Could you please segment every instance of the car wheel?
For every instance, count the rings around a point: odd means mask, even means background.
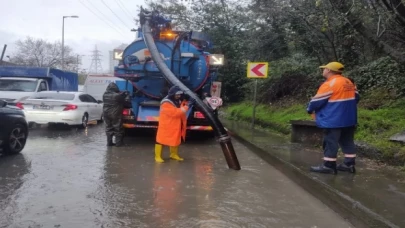
[[[103,123],[104,122],[103,113],[100,118],[97,122],[99,123]]]
[[[79,126],[80,129],[85,129],[88,125],[88,115],[89,114],[85,113],[82,118],[82,124],[80,125]]]
[[[5,143],[5,144],[3,148],[3,152],[7,154],[16,154],[21,152],[24,148],[26,143],[28,132],[27,133],[27,128],[20,124],[16,124],[12,129],[8,135],[8,139]]]

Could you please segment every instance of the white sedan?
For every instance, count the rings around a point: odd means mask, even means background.
[[[103,109],[102,101],[98,101],[90,95],[82,92],[45,91],[42,91],[22,101],[18,102],[16,106],[24,111],[28,123],[45,124],[59,124],[76,125],[80,128],[86,128],[89,122],[100,122],[103,120],[102,107]]]

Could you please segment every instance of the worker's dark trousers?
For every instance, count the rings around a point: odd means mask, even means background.
[[[120,116],[112,117],[107,114],[104,116],[104,120],[106,128],[106,133],[107,137],[113,137],[113,135],[115,135],[116,143],[117,144],[123,143],[122,142],[124,134],[124,129],[122,123],[122,116]]]
[[[327,166],[336,165],[336,161],[338,150],[340,145],[342,151],[345,155],[344,162],[347,165],[355,165],[356,152],[355,150],[354,137],[355,127],[335,128],[330,128],[324,129],[324,136],[323,143],[324,157],[325,165],[328,164]]]

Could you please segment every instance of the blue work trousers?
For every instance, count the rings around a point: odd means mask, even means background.
[[[354,140],[355,126],[350,127],[338,128],[328,128],[324,129],[323,149],[324,151],[324,160],[331,162],[336,162],[337,155],[339,147],[340,146],[345,156],[344,161],[345,165],[355,165],[356,151]]]

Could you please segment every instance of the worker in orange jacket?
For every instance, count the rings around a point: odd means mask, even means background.
[[[195,100],[191,99],[187,102],[181,100],[183,93],[178,86],[174,86],[169,89],[168,94],[161,102],[160,109],[160,114],[157,132],[155,148],[155,161],[159,163],[163,163],[162,155],[163,145],[169,146],[170,150],[170,158],[179,161],[183,161],[183,158],[179,157],[178,152],[178,148],[181,143],[181,139],[185,140],[187,122],[186,113],[189,109],[195,102]]]
[[[323,145],[324,153],[323,164],[311,167],[310,171],[314,172],[336,174],[338,170],[355,173],[355,168],[356,150],[354,142],[354,138],[355,128],[357,124],[357,104],[360,100],[360,96],[353,81],[343,76],[342,74],[344,67],[340,62],[331,62],[324,66],[320,66],[323,71],[323,76],[326,80],[319,88],[316,95],[312,98],[307,107],[308,114],[315,114],[314,118],[318,127],[324,129],[324,136]],[[345,157],[343,163],[336,165],[339,146],[341,147]]]

